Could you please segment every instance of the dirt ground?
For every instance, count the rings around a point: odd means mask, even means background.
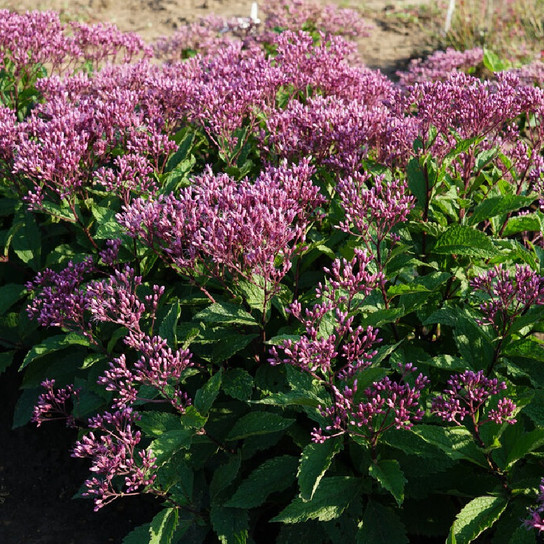
[[[88,473],[86,466],[69,457],[69,450],[76,438],[61,425],[38,429],[31,426],[11,430],[13,411],[17,399],[20,377],[12,367],[0,379],[0,396],[3,405],[0,411],[0,544],[119,544],[131,528],[149,521],[158,506],[145,498],[134,498],[116,503],[98,513],[93,513],[91,501],[71,500]],[[174,32],[179,26],[209,13],[226,16],[249,16],[251,0],[0,0],[0,7],[22,11],[36,9],[51,9],[59,11],[64,17],[89,22],[113,22],[124,31],[136,31],[149,41]],[[414,22],[410,14],[410,7],[430,0],[376,0],[364,2],[341,2],[342,7],[356,7],[364,10],[365,16],[375,27],[371,37],[359,40],[359,47],[363,58],[370,67],[378,68],[389,74],[406,66],[410,58],[421,55],[427,48],[427,34],[421,22]]]
[[[37,0],[0,0],[0,7],[20,11],[37,9],[44,10],[49,9],[59,11],[64,17],[89,22],[111,22],[117,25],[121,30],[137,32],[148,41],[152,41],[161,36],[172,34],[179,26],[203,16],[213,14],[229,17],[249,16],[252,0]],[[411,14],[417,6],[426,6],[432,4],[433,0],[315,0],[323,4],[335,3],[341,6],[359,9],[375,27],[370,37],[359,40],[359,46],[362,57],[370,67],[379,68],[390,74],[406,65],[409,59],[420,55],[425,51],[428,33],[425,29],[425,21],[415,23]]]

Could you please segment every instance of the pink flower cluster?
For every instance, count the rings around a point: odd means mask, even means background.
[[[56,326],[78,331],[89,337],[92,332],[88,322],[84,315],[89,303],[89,296],[83,285],[88,273],[95,269],[91,257],[79,263],[69,262],[66,268],[58,272],[48,269],[38,273],[35,279],[27,284],[27,289],[36,294],[27,308],[27,312],[30,319],[36,319],[41,326],[46,327]]]
[[[406,88],[418,83],[447,80],[454,72],[462,72],[471,73],[476,67],[482,63],[484,54],[483,49],[477,48],[464,51],[459,51],[449,47],[446,51],[437,51],[433,53],[425,59],[415,59],[411,61],[408,70],[404,72],[397,72],[400,86]]]
[[[225,174],[214,175],[209,168],[176,196],[172,194],[148,201],[137,199],[119,215],[119,222],[127,229],[128,234],[159,252],[162,258],[193,279],[200,269],[197,265],[204,266],[204,275],[217,278],[229,289],[228,277],[241,278],[264,287],[254,276],[261,277],[268,297],[275,294],[281,280],[291,267],[291,257],[300,250],[310,223],[319,218],[315,211],[325,201],[311,181],[313,169],[307,160],[298,165],[289,166],[285,163],[278,168],[268,167],[253,183],[248,180],[237,182]]]
[[[330,280],[324,284],[320,283],[316,289],[316,297],[321,300],[303,312],[300,302],[296,301],[290,305],[289,311],[306,329],[297,341],[287,339],[277,348],[270,348],[271,364],[288,364],[293,365],[332,385],[336,379],[344,380],[353,376],[360,370],[370,365],[372,358],[376,353],[375,344],[379,342],[377,335],[378,331],[371,327],[353,327],[354,317],[354,300],[357,295],[368,296],[383,280],[383,275],[369,271],[369,265],[372,259],[363,251],[355,249],[355,256],[351,261],[336,259],[330,270],[325,270]],[[333,322],[326,327],[326,320]]]
[[[540,532],[540,533],[544,531],[544,477],[540,483],[539,488],[539,492],[537,498],[538,505],[530,510],[530,518],[524,521],[524,525],[529,529],[535,529]]]
[[[73,452],[73,457],[92,459],[91,473],[97,474],[85,482],[87,490],[83,495],[93,497],[96,511],[118,498],[125,496],[139,494],[152,484],[156,476],[153,472],[156,468],[155,458],[149,450],[137,448],[141,440],[141,432],[134,429],[134,424],[138,419],[138,415],[130,407],[113,413],[106,412],[102,415],[97,416],[89,421],[89,427],[102,434],[97,435],[93,432],[89,433],[76,443]]]
[[[414,197],[408,193],[408,188],[405,181],[397,180],[387,181],[382,177],[373,178],[369,173],[356,173],[352,176],[341,179],[337,185],[337,189],[345,214],[345,218],[337,227],[343,231],[360,238],[370,252],[375,253],[379,258],[382,243],[395,227],[405,221],[414,205]],[[377,259],[381,264],[381,258]]]
[[[278,32],[305,30],[309,32],[321,32],[326,40],[336,35],[351,38],[367,37],[372,28],[357,11],[350,9],[342,9],[334,5],[325,5],[305,0],[295,0],[288,2],[265,2],[262,6],[262,14],[258,14],[257,19],[245,18],[225,19],[211,15],[203,17],[192,23],[181,27],[173,36],[161,38],[154,44],[155,55],[158,59],[171,63],[190,57],[198,52],[203,54],[218,53],[224,48],[238,42],[249,48],[258,43],[272,43],[276,40]]]
[[[504,422],[513,424],[517,421],[513,416],[516,406],[511,399],[503,398],[498,401],[497,408],[488,410],[486,415],[487,419],[480,413],[480,409],[485,406],[490,398],[506,388],[505,382],[500,382],[496,379],[487,378],[482,371],[475,372],[467,370],[461,374],[452,376],[448,381],[448,387],[443,394],[436,397],[432,402],[431,411],[446,421],[452,422],[460,426],[466,417],[470,417],[477,429],[482,425],[490,421],[500,424]]]
[[[491,325],[499,335],[505,335],[515,320],[529,310],[533,305],[544,305],[544,278],[536,273],[527,265],[517,265],[513,274],[501,265],[497,265],[487,272],[478,276],[471,281],[471,285],[474,290],[484,293],[487,300],[480,305],[480,309],[485,317],[480,320],[481,324]]]
[[[43,423],[55,420],[65,420],[67,427],[77,427],[75,420],[69,408],[66,404],[69,400],[77,399],[80,390],[75,388],[72,384],[62,388],[55,389],[55,380],[45,380],[40,385],[47,391],[40,395],[33,411],[33,415],[31,421],[36,423],[38,427]]]
[[[89,433],[75,446],[74,456],[92,458],[92,471],[98,475],[86,480],[87,494],[95,498],[95,511],[120,496],[141,492],[153,482],[154,459],[150,450],[135,448],[141,440],[141,432],[133,429],[137,416],[132,407],[139,397],[140,386],[149,386],[157,391],[162,398],[154,401],[169,403],[178,413],[183,413],[191,401],[180,385],[184,371],[192,365],[191,356],[188,350],[170,348],[164,338],[145,332],[148,326],[153,330],[157,308],[164,288],[156,285],[142,299],[137,292],[143,281],[129,267],[116,271],[105,280],[94,280],[83,286],[84,275],[94,269],[90,260],[76,265],[70,262],[66,269],[57,273],[47,269],[28,287],[38,291],[29,309],[29,317],[37,317],[42,326],[60,326],[82,332],[96,344],[100,345],[90,319],[94,321],[114,323],[128,329],[123,343],[139,355],[134,363],[123,353],[110,362],[109,367],[97,381],[115,394],[112,405],[117,411],[112,414],[107,412],[89,420],[89,427],[101,434]],[[54,390],[54,380],[45,380],[42,385],[47,391],[40,396],[32,418],[38,425],[52,419],[66,419],[68,425],[75,426],[75,421],[65,403],[79,393],[72,385]],[[106,261],[115,259],[119,244],[113,240],[101,258]]]
[[[290,364],[310,374],[327,388],[332,398],[331,406],[319,407],[321,416],[332,422],[312,432],[312,441],[322,442],[329,438],[347,433],[366,439],[374,452],[379,437],[391,427],[409,429],[413,423],[421,419],[425,410],[418,407],[421,393],[428,383],[428,379],[419,373],[413,386],[403,383],[405,377],[417,369],[410,364],[400,365],[401,381],[394,381],[387,377],[374,383],[363,391],[364,397],[357,390],[358,375],[368,368],[377,352],[376,346],[379,342],[378,331],[372,327],[353,326],[357,308],[365,298],[384,281],[381,272],[373,273],[368,269],[372,259],[363,251],[355,249],[355,257],[351,261],[336,259],[330,269],[324,269],[330,279],[324,284],[319,284],[315,295],[320,301],[303,313],[301,305],[297,300],[289,308],[290,313],[303,324],[305,331],[297,340],[285,339],[279,346],[271,348],[269,362],[274,365]]]
[[[400,381],[393,381],[387,376],[366,388],[362,394],[358,391],[356,379],[351,387],[346,386],[341,390],[333,386],[334,405],[327,408],[319,407],[322,416],[332,420],[331,424],[322,429],[314,429],[312,433],[312,441],[320,443],[334,436],[338,436],[347,432],[365,439],[369,444],[374,452],[375,447],[380,436],[390,428],[403,429],[410,429],[414,423],[420,421],[424,415],[424,411],[419,405],[422,390],[428,385],[429,379],[420,373],[416,378],[413,386],[403,382],[406,377],[417,370],[411,363],[404,365],[399,365],[399,370],[402,376]]]

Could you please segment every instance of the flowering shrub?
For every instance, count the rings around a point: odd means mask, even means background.
[[[125,543],[355,542],[359,543],[452,542],[534,543],[543,526],[542,459],[544,452],[544,358],[543,127],[544,95],[535,72],[511,70],[484,81],[461,70],[487,56],[478,50],[462,55],[445,54],[416,65],[396,84],[360,64],[346,36],[355,13],[294,3],[273,5],[257,20],[222,23],[209,19],[157,44],[153,63],[147,45],[108,26],[62,25],[54,15],[0,13],[0,39],[17,23],[21,41],[3,39],[2,106],[0,110],[0,210],[3,248],[0,295],[0,369],[17,360],[25,374],[14,425],[61,420],[79,432],[72,456],[88,460],[91,474],[82,488],[97,510],[127,495],[152,494],[164,505],[160,513],[126,537]]]

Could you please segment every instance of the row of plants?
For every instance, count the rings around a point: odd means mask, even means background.
[[[544,366],[543,124],[544,94],[535,75],[539,68],[507,69],[493,53],[437,53],[425,63],[415,63],[397,84],[362,64],[347,37],[368,27],[353,11],[318,8],[298,1],[263,7],[262,20],[200,21],[152,47],[112,27],[62,24],[54,13],[0,13],[1,80],[0,149],[3,262],[0,268],[0,369],[16,363],[25,374],[13,425],[61,420],[79,433],[72,456],[88,460],[91,473],[80,491],[99,509],[125,496],[155,494],[163,509],[125,538],[124,544],[196,542],[365,542],[534,543],[543,528]],[[467,57],[483,67],[487,80],[462,71]]]

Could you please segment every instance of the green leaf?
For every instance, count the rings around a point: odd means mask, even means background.
[[[403,524],[394,512],[390,509],[374,501],[369,501],[368,505],[363,516],[362,523],[357,533],[356,544],[408,544],[409,540],[406,536],[406,530]]]
[[[369,469],[369,474],[375,479],[387,490],[392,494],[400,508],[404,498],[404,486],[407,481],[397,460],[380,460],[376,463],[372,463]]]
[[[300,491],[300,497],[305,501],[311,500],[323,477],[330,466],[333,458],[341,449],[342,441],[333,438],[321,443],[310,443],[303,450],[297,475]]]
[[[533,432],[524,433],[518,437],[510,451],[508,453],[506,461],[507,463],[507,469],[510,469],[512,465],[529,453],[544,445],[544,429],[535,429]]]
[[[536,197],[529,197],[517,195],[501,195],[503,196],[490,197],[477,205],[469,220],[469,225],[476,225],[483,221],[499,215],[506,214],[531,205],[534,201]]]
[[[150,443],[150,448],[156,458],[156,463],[159,466],[166,462],[172,456],[181,449],[188,449],[190,446],[194,432],[191,430],[184,429],[180,430],[173,430],[164,432],[157,438]]]
[[[21,212],[16,215],[12,229],[12,238],[11,245],[14,251],[19,258],[36,272],[40,270],[41,252],[41,233],[33,214],[29,212]]]
[[[258,337],[258,334],[251,334],[247,335],[237,334],[226,334],[222,340],[214,343],[211,356],[211,361],[216,364],[221,363],[230,359],[236,354],[248,346],[254,339]]]
[[[8,351],[4,352],[0,352],[0,374],[2,374],[11,364],[13,360],[14,354],[15,356],[15,351]]]
[[[24,285],[14,284],[10,283],[0,287],[0,314],[4,314],[13,304],[22,298],[26,291]]]
[[[222,544],[246,544],[248,536],[248,512],[244,510],[226,507],[213,504],[210,513],[210,518],[213,528]]]
[[[223,302],[216,302],[203,310],[196,315],[195,318],[204,322],[209,323],[236,324],[235,325],[253,326],[258,325],[258,323],[253,316],[241,308],[237,305]]]
[[[530,214],[512,217],[509,219],[507,224],[503,232],[503,236],[507,237],[520,232],[531,231],[539,231],[541,227],[539,219],[536,213],[532,213]]]
[[[188,132],[180,143],[177,151],[170,156],[167,162],[165,169],[166,172],[170,172],[176,168],[180,163],[186,159],[189,152],[192,146],[194,139],[194,132]]]
[[[171,304],[159,327],[159,335],[166,340],[170,346],[175,347],[177,346],[177,333],[176,335],[178,321],[181,311],[180,305],[178,299],[175,302]]]
[[[140,413],[140,418],[138,421],[138,426],[148,435],[154,437],[158,437],[166,432],[171,431],[181,430],[182,428],[179,415],[157,411],[144,411]]]
[[[360,490],[361,484],[360,478],[339,476],[335,476],[322,479],[311,501],[303,501],[302,498],[298,497],[276,516],[270,520],[271,522],[298,523],[314,519],[321,521],[329,521],[338,518],[349,505],[352,500],[357,496]]]
[[[483,496],[472,500],[463,508],[457,516],[452,526],[447,540],[447,544],[467,544],[474,541],[478,536],[493,525],[498,519],[507,506],[508,502],[504,497],[498,496]]]
[[[285,455],[267,460],[252,472],[240,485],[232,497],[224,506],[248,509],[255,508],[265,503],[268,496],[275,492],[282,491],[290,486],[294,482],[298,459],[294,456]]]
[[[178,523],[178,508],[169,508],[161,511],[154,517],[150,525],[149,531],[150,537],[149,544],[171,544],[173,535]]]
[[[222,381],[222,370],[220,370],[214,374],[203,387],[199,389],[196,393],[194,401],[194,405],[198,412],[205,415],[209,412],[220,390]]]
[[[482,232],[471,227],[462,225],[454,225],[446,230],[438,239],[433,249],[434,252],[440,254],[451,254],[462,255],[485,258],[491,258],[499,254],[499,252],[492,243],[491,239]]]
[[[67,334],[56,335],[48,338],[41,343],[32,347],[25,357],[19,370],[26,368],[29,364],[38,359],[53,352],[65,349],[72,346],[90,346],[90,341],[84,336],[76,332],[72,332]]]
[[[500,72],[508,69],[511,67],[511,63],[507,60],[505,58],[501,57],[492,51],[484,47],[483,63],[485,67],[491,72]]]
[[[407,166],[407,178],[408,186],[411,192],[416,198],[417,207],[424,208],[427,198],[427,191],[432,187],[427,187],[427,182],[424,169],[420,164],[418,158],[412,158]]]
[[[95,239],[99,240],[103,240],[121,238],[124,233],[124,228],[116,221],[116,211],[112,208],[100,206],[92,206],[92,212],[94,219],[95,217],[97,227],[94,236]]]
[[[438,447],[447,454],[453,460],[464,459],[486,468],[487,464],[484,454],[477,447],[471,434],[465,427],[445,427],[420,424],[412,428],[412,432],[424,439],[426,441]]]
[[[505,355],[513,357],[521,357],[538,361],[544,362],[544,344],[533,338],[528,338],[510,343],[504,352]]]
[[[507,544],[536,544],[535,537],[535,532],[528,530],[525,526],[521,525],[514,532]]]
[[[423,359],[418,361],[419,364],[433,367],[442,370],[446,370],[450,372],[462,372],[471,369],[472,367],[466,359],[464,359],[446,354],[441,355],[428,359]]]
[[[123,538],[122,544],[149,544],[150,538],[150,530],[151,526],[150,522],[135,528],[127,535]]]
[[[272,433],[286,429],[294,423],[295,419],[285,418],[278,414],[270,412],[250,412],[239,419],[233,427],[227,437],[229,441],[242,439],[251,436]]]
[[[233,368],[226,371],[223,377],[223,383],[222,387],[224,392],[231,397],[241,401],[246,401],[251,398],[253,390],[253,379],[249,373],[245,370],[240,368]]]
[[[215,499],[219,493],[229,486],[238,474],[241,464],[241,456],[239,451],[237,454],[231,456],[227,462],[227,463],[221,465],[215,469],[210,485],[210,496],[213,503]]]

